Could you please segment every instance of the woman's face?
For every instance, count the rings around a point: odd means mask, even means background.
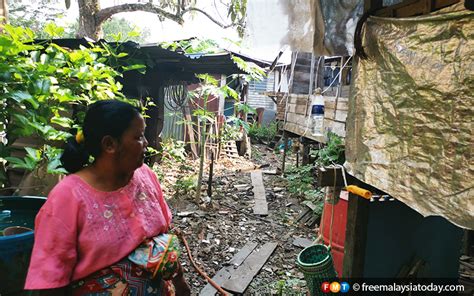
[[[132,172],[136,169],[140,167],[143,163],[148,142],[144,136],[145,130],[145,122],[142,116],[138,115],[132,120],[130,125],[128,129],[124,132],[120,140],[117,151],[116,159],[122,171],[127,172]]]

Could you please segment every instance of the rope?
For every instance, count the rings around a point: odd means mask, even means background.
[[[176,234],[182,241],[186,249],[188,256],[189,259],[195,269],[201,276],[205,278],[207,282],[215,288],[219,293],[221,295],[227,296],[229,294],[210,278],[207,275],[207,274],[198,267],[194,260],[190,249],[186,239],[182,231],[178,229],[173,230]]]

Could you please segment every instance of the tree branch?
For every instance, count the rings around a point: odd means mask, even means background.
[[[192,7],[186,8],[188,9],[183,10],[179,17],[181,17],[186,13],[191,11],[195,11],[199,12],[204,15],[213,22],[218,25],[224,29],[234,26],[235,24],[232,23],[232,24],[225,25],[214,18],[211,15],[204,11],[198,8]]]
[[[150,3],[140,4],[142,3],[134,3],[132,4],[124,4],[106,8],[100,10],[95,16],[97,24],[100,24],[109,18],[113,15],[118,13],[125,12],[141,11],[153,13],[164,17],[174,21],[182,25],[184,21],[182,17],[183,13],[179,14],[173,14],[162,9],[157,6]]]
[[[225,29],[236,25],[234,23],[226,25],[220,22],[213,17],[205,11],[201,9],[193,7],[190,7],[183,9],[184,7],[179,8],[177,14],[171,13],[151,3],[134,3],[132,4],[124,4],[106,8],[102,9],[96,14],[95,18],[97,24],[100,24],[111,17],[112,15],[123,12],[141,11],[153,13],[174,21],[180,24],[184,23],[183,15],[187,13],[192,11],[196,11],[204,15],[213,22],[221,27]]]

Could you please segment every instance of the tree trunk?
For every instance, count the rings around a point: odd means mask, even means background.
[[[87,37],[96,40],[101,39],[102,35],[101,23],[97,23],[96,18],[97,13],[100,11],[100,7],[99,0],[78,0],[79,10],[79,29],[76,37],[80,38],[83,37]]]
[[[5,23],[9,20],[7,19],[8,15],[8,11],[7,0],[0,0],[0,18],[3,17],[4,19],[0,21],[0,31],[1,33],[3,29],[2,28],[4,23]]]

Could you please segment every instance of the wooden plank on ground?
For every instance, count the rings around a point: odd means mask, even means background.
[[[255,242],[248,242],[229,262],[230,265],[237,267],[241,265],[244,261],[252,252],[257,246],[257,243]]]
[[[252,172],[251,173],[251,177],[253,188],[255,204],[253,208],[253,213],[259,215],[268,215],[268,205],[266,200],[265,189],[263,183],[262,171],[260,170],[256,170]]]
[[[229,262],[230,266],[224,267],[217,272],[212,279],[215,282],[219,285],[221,285],[228,279],[229,279],[232,274],[236,269],[235,268],[241,265],[244,261],[252,252],[256,247],[258,243],[252,242],[248,242]],[[199,296],[213,296],[218,292],[212,285],[208,284],[200,291]]]
[[[266,243],[260,250],[254,250],[241,265],[237,269],[231,276],[231,277],[222,284],[222,287],[230,292],[242,294],[246,289],[253,279],[257,274],[274,251],[278,244],[274,242],[270,243]]]

